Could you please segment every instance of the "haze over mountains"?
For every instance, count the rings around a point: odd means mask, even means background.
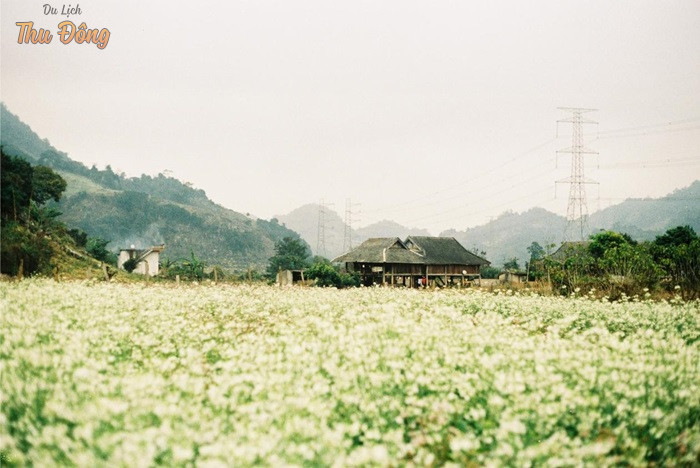
[[[344,220],[333,210],[326,208],[324,217],[325,231],[325,251],[319,251],[318,238],[319,214],[319,204],[306,204],[284,215],[277,215],[276,219],[282,224],[298,233],[310,245],[314,255],[321,255],[331,259],[343,254],[345,227]],[[407,228],[393,221],[384,220],[364,227],[352,230],[352,245],[356,246],[365,240],[372,237],[387,237],[396,236],[404,238],[410,235],[430,235],[426,229],[415,229]]]
[[[333,258],[343,253],[345,225],[340,215],[331,209],[325,211],[325,251],[318,252],[319,209],[317,204],[308,204],[268,221],[227,209],[211,201],[205,192],[164,174],[128,178],[113,171],[109,165],[106,169],[88,168],[54,148],[47,139],[42,139],[16,116],[9,112],[3,103],[0,109],[1,141],[5,153],[22,156],[34,164],[45,164],[58,172],[67,180],[68,188],[57,208],[63,212],[62,219],[71,227],[78,227],[89,234],[111,240],[110,248],[116,249],[134,244],[138,247],[166,243],[165,258],[176,260],[194,254],[211,265],[219,265],[232,270],[252,268],[264,269],[273,253],[275,241],[287,236],[299,236],[309,244],[313,253]],[[521,213],[505,212],[489,223],[464,230],[457,228],[444,231],[438,235],[454,237],[468,249],[481,253],[496,266],[512,258],[518,258],[522,264],[528,257],[527,248],[534,240],[543,246],[561,243],[566,222],[564,218],[541,208],[533,208]],[[689,225],[700,232],[700,180],[659,199],[631,199],[595,213],[589,218],[592,230],[611,229],[627,233],[639,240],[652,239],[670,227]],[[383,221],[352,230],[352,242],[355,246],[370,237],[406,237],[410,235],[431,235],[427,230],[417,227],[408,228],[390,220]]]
[[[500,265],[513,258],[519,259],[521,266],[528,258],[527,247],[535,241],[544,247],[550,244],[560,245],[567,222],[564,217],[541,208],[536,207],[521,213],[505,212],[486,224],[464,230],[452,229],[441,232],[440,236],[454,237],[468,249],[477,253],[486,252],[485,257],[495,265]],[[659,199],[630,199],[592,214],[589,220],[591,232],[610,229],[627,233],[637,240],[650,240],[672,227],[680,225],[689,225],[700,232],[700,180]],[[283,224],[299,233],[317,254],[318,219],[318,204],[308,204],[278,218]],[[424,229],[404,227],[392,221],[383,221],[353,231],[353,246],[371,237],[399,237],[403,239],[409,235],[431,235]],[[342,254],[344,230],[345,226],[342,219],[336,212],[327,209],[325,214],[326,224],[325,236],[326,242],[326,256],[332,258]]]

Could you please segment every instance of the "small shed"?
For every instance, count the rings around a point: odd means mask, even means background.
[[[125,270],[124,264],[133,258],[136,262],[136,266],[132,272],[134,273],[152,276],[156,276],[159,272],[159,256],[166,246],[162,243],[161,245],[143,249],[136,249],[134,245],[132,245],[127,249],[121,249],[119,253],[117,265],[119,269]]]
[[[277,272],[276,281],[277,286],[284,286],[297,284],[305,282],[304,270],[281,270]]]
[[[499,273],[499,277],[498,278],[500,283],[527,283],[528,280],[526,272],[505,270]]]

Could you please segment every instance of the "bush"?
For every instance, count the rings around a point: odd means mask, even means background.
[[[346,287],[359,287],[361,283],[360,276],[356,271],[351,273],[341,273],[340,276],[341,286],[345,288]]]
[[[104,262],[110,264],[116,265],[117,261],[117,258],[115,254],[109,251],[106,247],[110,241],[103,239],[99,237],[92,237],[87,239],[86,246],[86,250],[90,255],[96,259]]]
[[[130,259],[124,262],[122,266],[123,266],[124,270],[125,270],[130,273],[137,267],[138,263],[136,259],[134,258],[130,258]]]
[[[53,250],[47,237],[33,232],[21,224],[11,221],[2,224],[2,230],[0,248],[0,264],[2,273],[15,276],[19,273],[21,265],[22,275],[31,275],[37,273],[50,274],[52,267]]]
[[[307,270],[308,278],[316,280],[316,286],[333,286],[339,288],[342,286],[341,276],[332,265],[325,263],[316,263]]]

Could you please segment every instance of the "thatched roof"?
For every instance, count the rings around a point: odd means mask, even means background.
[[[406,245],[412,250],[416,251],[424,255],[425,259],[425,263],[432,265],[488,265],[490,262],[466,250],[454,237],[449,237],[409,236],[406,241]]]
[[[469,252],[455,238],[418,236],[411,236],[403,243],[398,237],[390,238],[370,238],[351,251],[333,260],[335,262],[350,263],[391,263],[441,265],[489,265],[488,261]]]
[[[424,264],[424,259],[419,255],[410,251],[402,241],[397,237],[392,238],[371,238],[365,241],[355,249],[333,260],[333,262],[338,262],[347,263],[351,262],[358,263],[389,263],[412,264]]]
[[[584,255],[588,253],[588,246],[590,245],[590,241],[575,241],[571,242],[563,242],[559,248],[553,253],[548,257],[552,260],[560,262],[565,262],[569,258],[580,254],[584,254]]]

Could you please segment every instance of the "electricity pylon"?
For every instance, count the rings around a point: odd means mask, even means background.
[[[326,228],[326,209],[332,205],[324,203],[324,199],[320,199],[319,205],[318,218],[317,245],[316,251],[316,255],[325,257],[327,253],[325,238]]]
[[[360,205],[358,204],[353,204],[350,198],[347,198],[345,205],[344,233],[343,250],[343,254],[353,249],[352,238],[352,223],[359,220],[354,217],[353,207]]]
[[[587,202],[585,184],[598,184],[598,182],[584,177],[584,162],[583,155],[588,154],[599,154],[584,145],[582,124],[597,124],[597,122],[583,117],[584,113],[595,111],[597,109],[573,108],[561,107],[557,109],[573,113],[571,117],[557,121],[557,133],[559,123],[572,123],[572,146],[557,151],[557,155],[561,153],[571,153],[571,173],[570,177],[558,180],[554,183],[566,183],[570,184],[567,212],[567,224],[564,236],[565,241],[585,240],[589,231]]]

